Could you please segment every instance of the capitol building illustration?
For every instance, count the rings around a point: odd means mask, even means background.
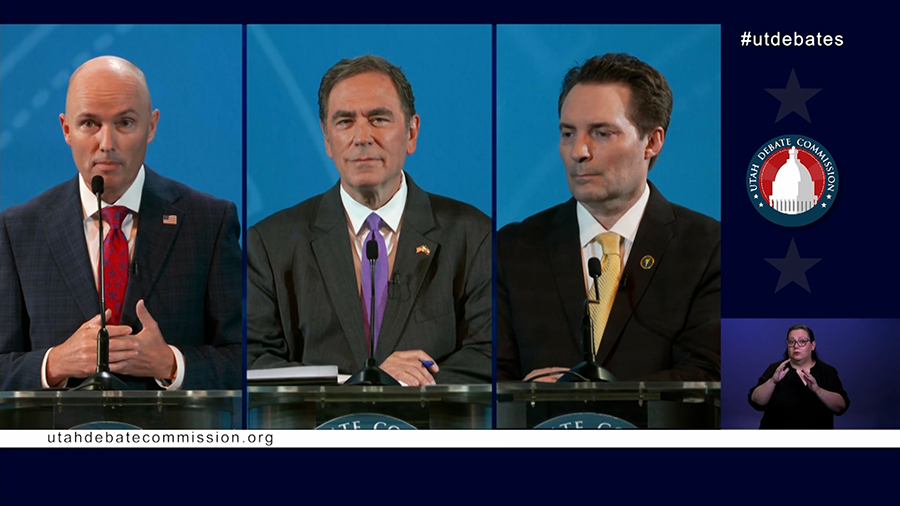
[[[802,213],[814,207],[818,200],[814,192],[814,183],[811,178],[809,170],[798,160],[796,147],[791,147],[789,151],[789,158],[778,170],[772,183],[772,194],[769,200],[771,207],[783,214],[793,215]]]

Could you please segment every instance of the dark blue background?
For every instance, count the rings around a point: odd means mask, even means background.
[[[820,1],[744,5],[733,2],[687,7],[681,2],[658,7],[633,4],[545,4],[540,8],[503,9],[479,2],[388,8],[379,5],[362,8],[316,4],[300,14],[258,1],[223,10],[185,10],[180,2],[123,5],[71,4],[51,10],[38,3],[4,4],[4,22],[113,22],[124,16],[144,22],[186,21],[255,23],[265,22],[658,23],[722,23],[722,137],[723,316],[729,318],[898,318],[896,249],[897,239],[894,160],[897,106],[890,76],[899,39],[891,17],[857,2],[828,11]],[[789,487],[808,501],[826,494],[834,502],[863,499],[892,482],[896,451],[795,450],[466,450],[426,451],[307,450],[263,452],[230,451],[104,451],[0,451],[0,504],[14,503],[50,481],[37,471],[45,462],[65,458],[64,484],[52,488],[70,499],[75,489],[84,493],[86,480],[74,464],[98,456],[113,462],[141,463],[142,471],[106,481],[123,497],[141,488],[134,476],[172,476],[164,471],[177,463],[186,472],[176,473],[208,502],[220,497],[307,500],[360,500],[372,495],[343,493],[349,474],[360,475],[358,460],[371,460],[403,474],[412,496],[428,501],[434,496],[470,500],[473,495],[502,495],[504,503],[522,499],[562,501],[584,488],[570,470],[583,460],[603,461],[608,473],[591,488],[607,500],[670,500],[676,496],[722,504],[736,491],[761,490],[756,499],[776,498]],[[836,160],[842,185],[834,208],[820,222],[802,229],[784,229],[763,220],[748,202],[744,182],[747,164],[761,142],[786,132],[805,133],[825,144]],[[739,35],[746,30],[842,34],[846,44],[841,48],[742,48]],[[762,259],[783,256],[793,237],[802,256],[824,259],[808,272],[811,295],[793,284],[773,294],[779,272]],[[808,104],[813,124],[793,115],[774,124],[779,102],[763,89],[784,87],[793,67],[802,87],[823,88]],[[820,435],[798,434],[797,447],[829,444]],[[747,486],[754,476],[768,476],[761,487]],[[884,444],[895,444],[896,432],[885,432]],[[856,256],[852,262],[840,261],[845,250]],[[837,235],[851,233],[848,248]]]

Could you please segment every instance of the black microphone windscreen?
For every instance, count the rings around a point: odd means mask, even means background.
[[[601,276],[602,272],[600,260],[596,257],[591,257],[588,261],[588,270],[590,277],[595,278]]]
[[[99,175],[95,175],[92,179],[91,183],[92,193],[95,194],[102,194],[104,191],[104,181],[103,177]]]
[[[373,261],[378,259],[378,245],[374,238],[366,243],[366,255],[368,260]]]

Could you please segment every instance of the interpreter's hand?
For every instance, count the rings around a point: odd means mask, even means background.
[[[806,385],[812,392],[816,393],[820,387],[818,385],[815,378],[809,372],[805,370],[801,370],[800,373],[801,378],[805,380]]]
[[[129,341],[135,344],[131,353],[124,359],[113,364],[110,359],[110,368],[111,372],[140,377],[149,377],[159,379],[173,379],[176,371],[176,363],[174,354],[161,335],[158,325],[145,306],[144,301],[140,299],[136,306],[136,314],[143,327],[142,331],[135,335],[123,336],[115,340]],[[112,349],[112,338],[110,344]]]
[[[55,386],[60,384],[69,378],[85,378],[96,372],[97,360],[97,336],[101,325],[100,313],[86,322],[63,343],[51,349],[48,356],[46,374],[48,385]],[[120,360],[133,349],[132,343],[119,341],[111,338],[129,335],[133,331],[129,326],[119,325],[107,325],[107,331],[111,339],[109,344],[110,358],[110,364],[115,360]],[[106,309],[106,318],[111,317],[111,311]]]
[[[523,381],[529,381],[536,376],[547,374],[547,376],[542,376],[533,380],[535,382],[540,382],[555,383],[561,377],[563,373],[568,372],[571,368],[557,367],[551,367],[547,368],[543,368],[534,370],[529,373],[526,376]],[[557,374],[548,374],[550,373],[559,373]]]
[[[786,375],[789,369],[787,366],[789,359],[781,363],[776,370],[772,378],[774,383],[777,383],[783,379]]]
[[[406,350],[392,353],[380,366],[381,370],[385,372],[397,380],[411,386],[435,385],[436,383],[432,375],[438,372],[439,368],[435,360],[422,350]],[[426,367],[423,362],[430,362],[430,365]]]

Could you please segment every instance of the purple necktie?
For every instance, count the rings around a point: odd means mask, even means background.
[[[120,323],[126,288],[128,281],[128,246],[127,241],[121,229],[123,220],[128,213],[128,208],[121,206],[110,206],[102,209],[101,213],[103,218],[109,225],[110,229],[104,241],[104,268],[106,296],[105,301],[106,308],[111,310],[111,316],[108,320],[108,324],[115,325]]]
[[[370,318],[369,313],[371,302],[372,283],[370,263],[366,254],[366,245],[373,237],[378,247],[378,255],[375,265],[375,318],[374,341],[376,349],[387,298],[388,280],[389,275],[388,268],[388,258],[385,241],[380,231],[383,221],[377,213],[371,213],[366,220],[369,232],[362,246],[361,259],[361,300],[367,348],[369,347],[369,334]]]

